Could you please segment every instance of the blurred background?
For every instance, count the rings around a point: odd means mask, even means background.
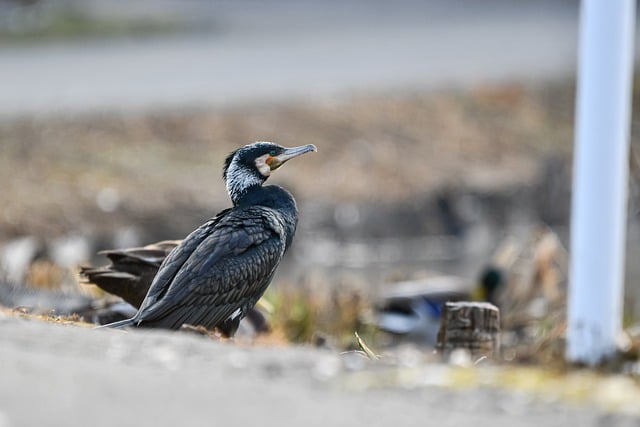
[[[301,219],[295,242],[275,278],[265,304],[286,340],[309,342],[322,332],[334,338],[359,328],[386,328],[381,312],[417,317],[414,308],[390,307],[388,302],[399,295],[414,301],[431,292],[471,292],[490,270],[497,270],[503,283],[520,283],[520,300],[545,299],[533,312],[546,316],[565,288],[579,1],[575,0],[402,0],[398,1],[358,0],[176,1],[0,0],[0,181],[0,258],[4,279],[0,302],[10,308],[49,313],[55,304],[19,297],[25,288],[96,298],[103,294],[78,283],[77,267],[105,263],[98,250],[138,246],[164,239],[180,239],[229,203],[221,177],[222,160],[234,148],[261,139],[289,146],[314,143],[320,151],[285,166],[269,180],[291,189],[298,201]],[[640,315],[638,300],[638,168],[633,164],[631,173],[626,312],[628,324]],[[638,114],[634,114],[632,147],[638,147]]]

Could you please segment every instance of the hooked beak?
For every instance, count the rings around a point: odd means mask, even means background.
[[[290,148],[286,148],[283,152],[276,156],[271,156],[266,162],[269,166],[271,170],[275,170],[287,161],[295,157],[305,154],[309,152],[317,152],[316,146],[312,144]]]

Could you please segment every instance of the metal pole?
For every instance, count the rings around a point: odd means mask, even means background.
[[[623,294],[628,164],[635,14],[635,0],[583,0],[581,4],[579,62],[577,96],[571,235],[571,260],[568,311],[568,334],[567,357],[570,361],[595,365],[615,354],[617,336],[621,331]]]

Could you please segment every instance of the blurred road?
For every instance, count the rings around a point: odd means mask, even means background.
[[[51,112],[79,112],[98,109],[129,109],[175,107],[190,105],[225,105],[336,96],[344,94],[461,86],[508,80],[544,80],[560,76],[571,76],[575,68],[578,9],[577,0],[539,0],[533,1],[487,0],[480,2],[473,0],[401,0],[396,2],[356,0],[314,2],[279,0],[262,1],[240,0],[207,2],[156,2],[148,7],[163,7],[207,22],[210,30],[177,35],[139,39],[83,40],[38,44],[5,44],[0,46],[0,115]]]

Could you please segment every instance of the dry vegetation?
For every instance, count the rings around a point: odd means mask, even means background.
[[[491,189],[532,179],[539,158],[549,152],[567,153],[571,143],[572,91],[564,86],[538,87],[509,86],[481,88],[471,92],[362,98],[322,104],[270,105],[232,110],[199,110],[137,115],[109,114],[87,117],[29,118],[0,122],[0,180],[9,184],[0,195],[0,238],[26,234],[49,236],[73,231],[90,234],[107,225],[128,223],[170,210],[177,217],[216,210],[227,203],[219,172],[224,155],[239,145],[256,140],[273,140],[286,145],[313,143],[319,147],[319,153],[290,168],[283,168],[274,179],[292,188],[301,202],[376,201],[404,200],[445,185],[460,185]],[[101,195],[117,196],[108,213],[101,210],[96,202]]]

